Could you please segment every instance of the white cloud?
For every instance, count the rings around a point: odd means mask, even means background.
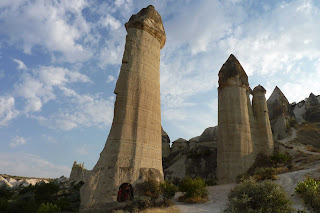
[[[114,105],[112,96],[106,100],[102,99],[99,97],[93,97],[86,95],[79,95],[77,94],[72,101],[74,102],[75,106],[71,108],[67,109],[55,114],[48,119],[45,123],[53,128],[57,129],[66,130],[70,130],[78,127],[82,127],[97,126],[103,128],[111,124],[113,117],[113,105]]]
[[[31,54],[34,46],[39,45],[44,47],[51,51],[61,53],[65,56],[60,58],[61,60],[71,62],[80,61],[84,61],[90,58],[93,53],[78,41],[82,40],[91,29],[82,15],[82,11],[87,5],[86,1],[70,0],[65,0],[57,2],[38,0],[35,1],[17,1],[11,4],[6,4],[1,8],[0,17],[2,21],[0,24],[0,33],[6,35],[10,44],[15,43],[22,44],[25,53]]]
[[[107,15],[102,21],[102,25],[106,27],[110,27],[112,31],[113,30],[118,29],[120,26],[121,28],[121,23],[116,19],[112,16],[111,15]]]
[[[60,89],[64,91],[71,90],[67,88],[68,84],[78,82],[91,83],[92,81],[86,75],[82,74],[77,71],[72,71],[65,68],[49,66],[41,66],[37,69],[33,70],[33,75],[25,74],[22,78],[22,82],[15,85],[15,89],[14,93],[19,96],[24,98],[26,100],[25,107],[24,111],[27,113],[32,112],[36,112],[41,110],[44,103],[45,105],[48,101],[56,99],[55,90]]]
[[[2,152],[0,155],[0,169],[2,173],[13,175],[32,177],[38,177],[55,178],[59,177],[63,175],[68,177],[70,173],[71,169],[70,167],[62,165],[57,165],[52,163],[47,160],[42,158],[39,156],[32,154],[21,152],[9,152],[11,153]]]
[[[27,68],[25,64],[23,64],[25,63],[20,60],[16,59],[11,59],[18,64],[18,69],[21,70],[26,70]]]
[[[5,96],[0,96],[0,127],[8,125],[10,121],[16,117],[19,113],[15,108],[15,100],[13,97]]]
[[[14,148],[14,147],[26,144],[27,141],[28,140],[23,137],[19,136],[15,136],[11,141],[10,144],[9,142],[10,147]]]
[[[53,144],[57,144],[57,142],[54,138],[54,137],[44,134],[43,133],[42,138],[47,142],[45,143]]]
[[[106,81],[107,83],[114,82],[116,81],[114,80],[116,80],[114,76],[110,75],[109,74]]]
[[[240,60],[249,76],[254,74],[267,75],[275,75],[284,72],[288,66],[292,66],[302,58],[311,59],[320,58],[320,50],[316,47],[320,45],[320,39],[318,35],[320,34],[320,29],[313,27],[317,25],[317,20],[320,19],[320,12],[319,8],[314,6],[313,0],[297,0],[286,4],[278,3],[274,9],[261,14],[260,18],[252,19],[241,25],[242,31],[241,35],[232,35],[228,38],[219,42],[220,47],[236,55]]]

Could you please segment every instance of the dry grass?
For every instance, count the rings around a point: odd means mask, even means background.
[[[139,212],[142,213],[181,213],[181,212],[177,207],[173,206],[166,208],[157,208],[147,209]]]
[[[311,145],[307,145],[306,148],[307,151],[313,152],[320,153],[320,149],[316,148],[315,147]]]
[[[179,202],[192,203],[204,203],[208,201],[208,198],[206,197],[199,197],[187,198],[183,195],[179,197],[178,200]]]
[[[139,211],[135,212],[136,213],[165,213],[181,213],[181,212],[178,208],[174,206],[169,206],[171,207],[156,208],[152,208]],[[128,211],[118,210],[114,211],[112,212],[114,213],[129,213]]]

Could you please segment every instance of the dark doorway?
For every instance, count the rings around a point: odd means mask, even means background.
[[[124,183],[119,187],[117,199],[118,202],[122,202],[131,201],[133,198],[133,188],[131,184],[127,183]]]

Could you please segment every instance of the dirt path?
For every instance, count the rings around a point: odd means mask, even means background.
[[[222,185],[212,186],[208,187],[209,197],[209,201],[205,203],[201,204],[186,204],[181,202],[177,202],[177,198],[182,195],[180,194],[182,193],[178,193],[174,202],[176,207],[178,207],[181,212],[182,213],[201,213],[205,212],[216,213],[221,213],[223,209],[224,209],[227,202],[228,195],[230,192],[232,188],[234,188],[235,184],[224,184],[226,185]]]

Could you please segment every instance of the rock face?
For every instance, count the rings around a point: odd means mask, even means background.
[[[312,93],[311,93],[309,97],[305,103],[306,112],[305,113],[305,120],[311,122],[320,122],[320,102],[316,96]]]
[[[126,42],[125,47],[120,74],[114,91],[116,98],[114,110],[114,118],[110,132],[104,148],[97,163],[91,172],[89,177],[81,189],[81,211],[87,211],[98,212],[111,207],[116,204],[116,200],[119,187],[124,183],[128,183],[132,185],[136,196],[138,191],[137,189],[139,184],[148,179],[163,180],[161,136],[160,81],[160,50],[164,45],[166,38],[161,18],[157,11],[150,5],[131,17],[129,21],[125,25],[127,32]]]
[[[253,89],[252,94],[253,96],[252,101],[252,105],[254,117],[255,118],[253,122],[252,122],[255,126],[255,128],[251,128],[254,130],[253,140],[254,150],[254,154],[256,154],[263,153],[267,155],[271,155],[274,149],[273,137],[271,129],[270,121],[269,117],[267,104],[265,94],[266,94],[266,90],[260,85],[259,85]]]
[[[170,150],[170,155],[163,159],[163,164],[165,179],[177,182],[187,176],[194,177],[200,177],[209,180],[216,179],[217,155],[217,127],[207,127],[201,135],[196,137],[192,138],[188,141],[184,139],[180,138],[173,142],[172,146]]]
[[[77,162],[75,161],[72,168],[70,175],[70,180],[75,180],[73,181],[78,182],[82,181],[85,182],[88,176],[90,171],[86,169],[85,169],[83,164],[77,164]]]
[[[267,102],[267,104],[269,111],[269,115],[270,121],[272,128],[273,136],[274,140],[280,140],[288,136],[289,126],[290,121],[293,117],[294,116],[289,103],[287,99],[280,89],[276,86],[273,92],[269,98]]]
[[[254,161],[256,154],[261,151],[267,154],[272,153],[273,149],[273,145],[272,134],[270,126],[266,101],[265,96],[265,89],[261,86],[256,87],[253,92],[254,107],[252,107],[249,96],[251,92],[248,81],[247,75],[239,62],[234,55],[231,55],[222,67],[219,72],[218,105],[218,126],[217,165],[217,173],[219,182],[226,183],[235,181],[236,176],[247,171]]]
[[[170,154],[170,139],[168,135],[163,129],[161,126],[162,138],[162,158],[165,158],[169,156]]]

